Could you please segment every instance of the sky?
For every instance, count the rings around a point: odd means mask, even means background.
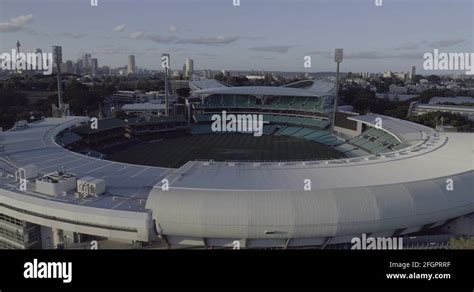
[[[39,47],[45,52],[51,52],[51,45],[60,45],[63,49],[63,60],[77,60],[80,55],[87,52],[99,60],[99,66],[121,67],[127,64],[127,55],[136,55],[136,65],[150,69],[161,69],[161,53],[170,53],[172,69],[182,69],[186,56],[194,59],[194,69],[254,70],[318,72],[335,70],[334,48],[344,48],[344,59],[340,70],[344,72],[360,72],[409,71],[412,65],[417,67],[417,73],[422,73],[423,54],[437,49],[441,52],[473,52],[474,0],[382,0],[382,6],[375,6],[375,0],[240,0],[240,6],[234,6],[234,0],[97,0],[98,6],[91,6],[91,0],[0,0],[0,52],[11,52],[19,39],[22,52],[34,52]],[[304,68],[304,56],[311,56],[311,68]]]

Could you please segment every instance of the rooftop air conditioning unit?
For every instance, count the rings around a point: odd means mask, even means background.
[[[92,196],[93,197],[97,197],[105,192],[106,187],[106,183],[105,180],[91,177],[84,177],[77,180],[77,193],[79,196],[86,197]]]

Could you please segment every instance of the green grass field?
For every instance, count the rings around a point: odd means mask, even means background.
[[[319,143],[297,138],[285,136],[263,136],[257,137],[247,134],[204,134],[200,135],[193,135],[157,141],[139,145],[133,146],[125,150],[108,155],[107,159],[122,162],[145,165],[177,168],[191,160],[202,159],[219,161],[236,160],[253,160],[264,161],[287,160],[300,160],[304,159],[311,160],[327,159],[344,157],[342,154]]]

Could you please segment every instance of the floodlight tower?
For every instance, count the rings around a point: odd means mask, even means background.
[[[343,58],[343,49],[339,48],[340,49],[335,49],[335,62],[337,63],[336,80],[336,84],[334,102],[334,107],[332,117],[331,129],[333,133],[334,131],[334,127],[336,116],[337,109],[338,105],[338,101],[339,81],[339,73],[340,63],[342,62]]]
[[[63,113],[64,108],[62,92],[61,75],[62,52],[62,47],[60,46],[53,46],[52,49],[53,49],[53,53],[54,59],[53,61],[56,65],[57,78],[58,94],[58,107],[61,111]]]
[[[169,106],[168,87],[168,69],[170,66],[170,55],[168,54],[162,54],[162,66],[164,71],[165,85],[165,116],[169,116]]]

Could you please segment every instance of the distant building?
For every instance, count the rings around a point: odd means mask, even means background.
[[[82,60],[83,70],[85,71],[89,71],[91,68],[91,61],[92,57],[91,54],[87,53],[86,53],[82,56]]]
[[[81,74],[84,70],[83,61],[82,59],[78,59],[76,63],[76,74]]]
[[[111,75],[111,71],[109,66],[102,66],[100,70],[100,73],[106,76],[110,76]]]
[[[175,70],[173,71],[172,72],[172,76],[170,77],[178,79],[182,77],[181,72],[179,70]]]
[[[265,79],[265,76],[263,75],[246,75],[246,78],[250,80],[260,80]]]
[[[186,58],[185,69],[185,77],[189,78],[192,77],[194,70],[194,63],[193,59],[189,58]]]
[[[171,87],[171,91],[173,95],[176,95],[176,90],[180,88],[189,88],[189,81],[187,80],[171,80],[170,83]]]
[[[61,64],[61,70],[63,73],[67,73],[70,74],[74,73],[74,65],[72,61],[71,60],[67,60],[66,62]]]
[[[204,70],[203,71],[203,76],[207,79],[212,79],[212,71],[210,69],[206,69]]]
[[[397,78],[402,80],[406,80],[408,76],[408,74],[404,72],[396,72],[392,74]]]
[[[416,72],[416,66],[412,66],[411,68],[410,75],[410,79],[413,80],[414,76],[415,78]]]
[[[389,87],[389,93],[396,94],[407,94],[408,92],[408,88],[404,86],[400,86],[393,84],[392,83]]]
[[[384,78],[388,78],[392,77],[392,72],[390,71],[385,71],[383,75]]]
[[[429,102],[429,104],[433,105],[434,104],[452,104],[457,105],[468,104],[474,104],[474,98],[472,97],[458,96],[454,97],[432,97]]]
[[[91,61],[91,73],[92,73],[96,74],[98,70],[98,59],[96,58],[92,58]]]
[[[474,107],[470,106],[450,105],[429,104],[425,104],[417,102],[410,103],[408,115],[421,115],[432,112],[445,112],[454,114],[458,114],[467,118],[470,120],[474,121]]]
[[[127,71],[128,74],[132,74],[135,73],[136,69],[135,61],[135,57],[134,55],[130,55],[128,58],[128,62]]]

